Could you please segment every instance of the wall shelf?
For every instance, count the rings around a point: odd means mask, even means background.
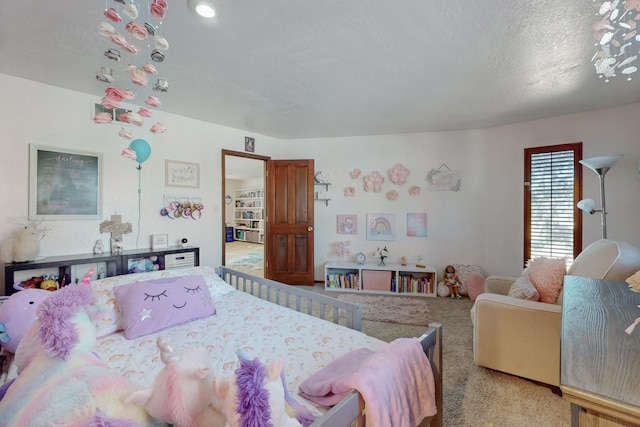
[[[323,192],[315,191],[314,198],[315,202],[316,201],[324,202],[326,206],[328,206],[328,202],[332,199],[324,197],[327,191],[328,193],[329,186],[332,184],[328,183],[319,183],[315,182],[313,186],[319,186],[324,187],[325,191],[326,192]]]

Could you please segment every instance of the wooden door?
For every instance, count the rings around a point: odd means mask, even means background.
[[[266,247],[267,255],[267,277],[274,280],[293,285],[314,285],[314,209],[313,188],[314,161],[306,159],[301,160],[271,160],[267,162],[267,224],[266,231],[267,243]]]

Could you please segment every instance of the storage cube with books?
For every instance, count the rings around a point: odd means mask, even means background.
[[[412,265],[403,265],[396,263],[388,263],[383,266],[373,263],[358,264],[353,262],[327,262],[325,266],[325,291],[343,291],[424,296],[437,296],[437,276],[436,269],[432,266],[427,265],[423,268]]]

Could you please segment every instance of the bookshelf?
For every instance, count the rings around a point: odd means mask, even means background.
[[[241,241],[264,244],[264,189],[260,187],[253,188],[239,189],[235,191],[236,195],[234,218],[234,240]]]
[[[402,265],[398,263],[387,263],[384,267],[374,263],[359,264],[352,262],[327,262],[325,266],[325,291],[341,291],[371,293],[437,297],[437,270],[432,266],[427,265],[423,268],[410,265]]]
[[[45,273],[52,273],[60,278],[65,277],[65,283],[74,283],[83,276],[90,267],[95,266],[94,279],[102,272],[107,277],[130,273],[134,264],[139,264],[144,260],[148,260],[156,265],[158,270],[192,267],[199,265],[199,247],[190,247],[174,246],[164,249],[155,250],[151,249],[142,249],[126,250],[118,254],[81,254],[47,257],[32,261],[4,264],[5,280],[5,295],[9,296],[16,291],[13,284],[34,276],[39,276]]]

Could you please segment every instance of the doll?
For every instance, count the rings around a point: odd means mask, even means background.
[[[450,288],[451,294],[451,299],[461,299],[462,297],[459,290],[461,284],[454,267],[451,265],[446,265],[444,272],[445,272],[444,276],[445,284]]]

